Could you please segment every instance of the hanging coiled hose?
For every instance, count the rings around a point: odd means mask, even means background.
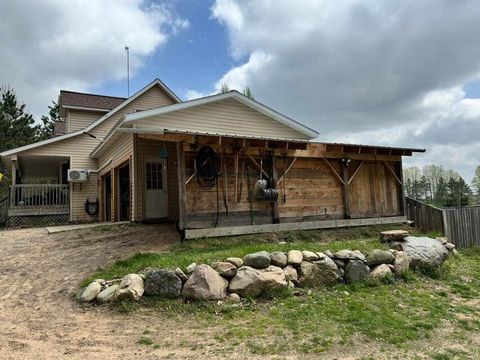
[[[218,182],[218,157],[215,151],[211,147],[207,146],[203,146],[196,155],[195,161],[197,182],[202,189],[207,190],[212,189]]]
[[[211,189],[216,186],[216,195],[217,209],[216,214],[215,227],[217,227],[219,219],[219,197],[218,178],[219,174],[218,170],[219,166],[217,153],[209,146],[205,145],[200,149],[196,155],[195,160],[195,169],[197,181],[199,185],[203,190],[207,190]]]

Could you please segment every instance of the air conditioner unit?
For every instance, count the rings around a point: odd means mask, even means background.
[[[88,171],[86,170],[81,170],[69,169],[68,172],[68,181],[71,182],[85,182],[87,179],[88,175]]]

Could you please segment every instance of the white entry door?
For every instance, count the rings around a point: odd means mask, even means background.
[[[166,159],[146,159],[145,160],[145,219],[156,219],[168,217],[167,206],[168,202],[167,195],[167,166]]]

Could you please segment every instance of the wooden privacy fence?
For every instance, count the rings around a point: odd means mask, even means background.
[[[463,248],[480,245],[480,206],[449,209],[438,208],[407,197],[406,202],[407,216],[408,220],[414,221],[416,227],[424,231],[434,231],[442,233],[452,241],[458,248]]]

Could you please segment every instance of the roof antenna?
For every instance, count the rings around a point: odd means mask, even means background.
[[[129,47],[127,46],[125,46],[125,49],[127,57],[127,98],[129,98]]]

